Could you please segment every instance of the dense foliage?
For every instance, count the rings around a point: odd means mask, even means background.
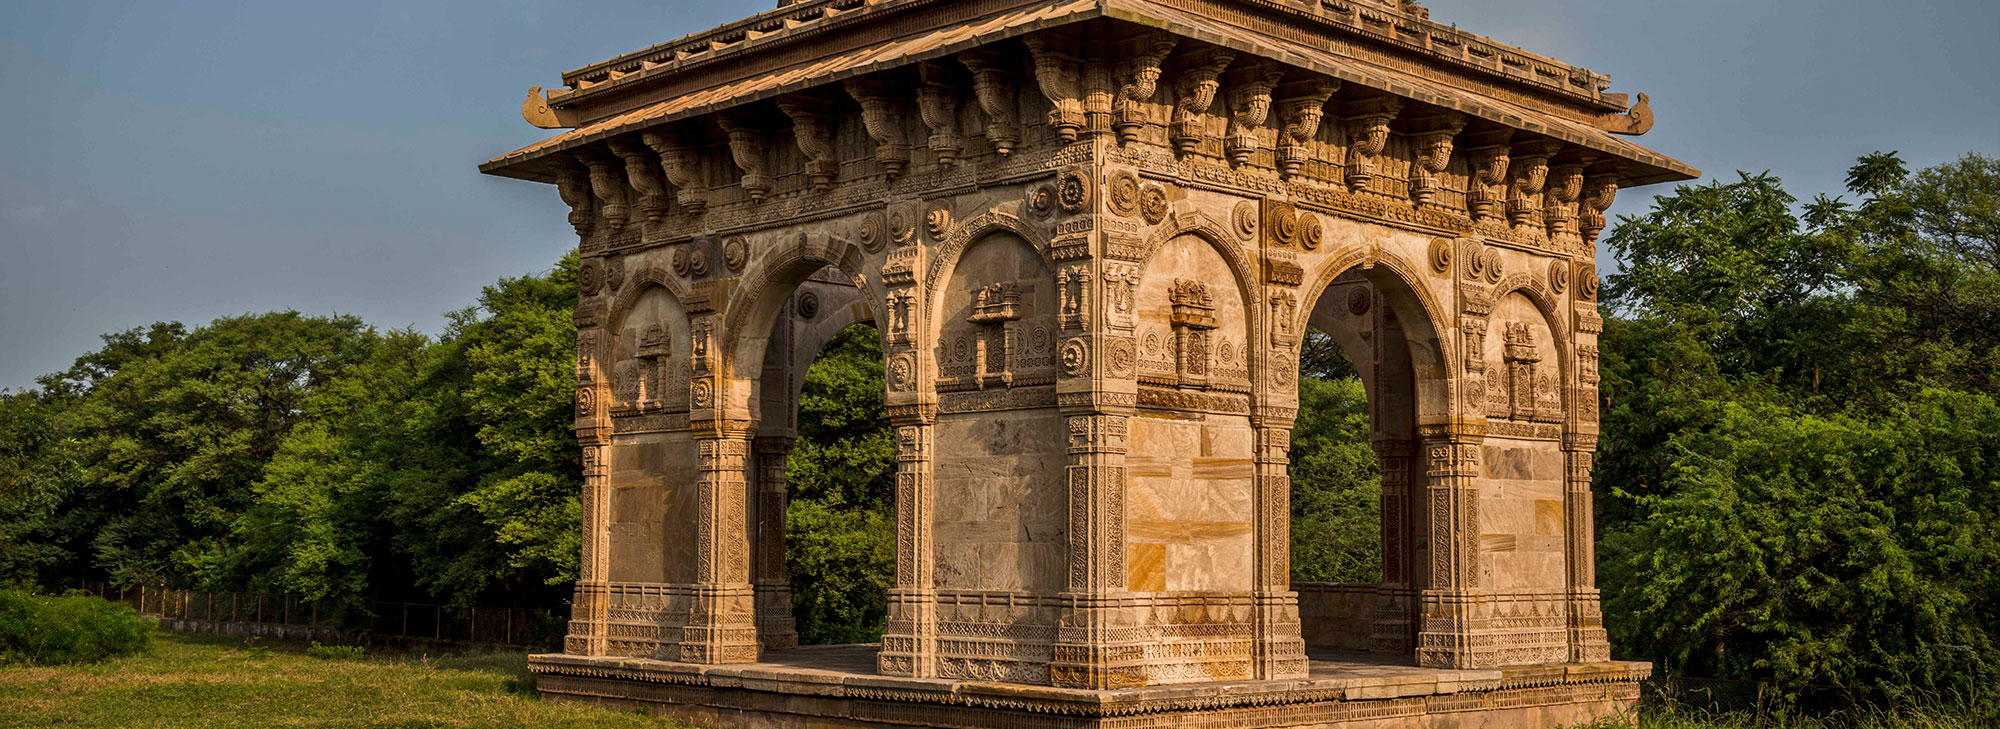
[[[137,615],[132,608],[89,595],[47,596],[16,589],[0,589],[0,667],[27,664],[45,665],[87,663],[142,651],[150,645],[154,629],[150,621]]]
[[[1330,336],[1310,329],[1304,343],[1303,371],[1299,381],[1299,412],[1291,438],[1290,466],[1291,488],[1291,576],[1298,582],[1376,583],[1382,575],[1379,462],[1370,444],[1371,425],[1365,388]]]
[[[896,450],[886,412],[883,356],[877,330],[863,323],[846,328],[827,344],[806,372],[799,403],[798,437],[787,463],[788,506],[787,569],[794,593],[794,611],[802,643],[829,644],[879,641],[887,615],[887,591],[894,577],[894,471]]]
[[[1802,206],[1768,174],[1678,189],[1640,218],[1624,220],[1606,242],[1626,265],[1605,287],[1604,434],[1597,483],[1612,491],[1601,513],[1600,570],[1614,642],[1626,655],[1657,660],[1669,672],[1855,687],[1892,702],[1924,696],[1993,696],[2000,683],[2000,449],[2000,413],[1993,382],[2000,351],[2000,162],[1977,155],[1910,175],[1892,153],[1864,157],[1849,176],[1852,202],[1821,196]]]

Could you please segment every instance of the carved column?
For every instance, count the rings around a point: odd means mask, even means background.
[[[1597,283],[1593,266],[1580,266],[1574,289],[1575,386],[1571,391],[1564,444],[1565,468],[1565,508],[1566,564],[1568,568],[1568,659],[1574,662],[1609,661],[1608,637],[1603,627],[1600,596],[1595,584],[1594,519],[1592,472],[1600,425],[1600,359],[1597,339],[1602,330],[1602,320],[1596,309]],[[1567,260],[1557,265],[1572,265]],[[1609,183],[1615,187],[1615,176]]]
[[[690,422],[696,441],[699,474],[695,526],[697,533],[695,583],[690,586],[690,612],[679,650],[680,662],[711,664],[756,662],[759,652],[755,618],[754,590],[750,582],[748,501],[750,494],[751,419],[726,397],[728,390],[717,334],[721,329],[719,314],[711,312],[691,312]]]
[[[1255,434],[1254,540],[1254,598],[1256,602],[1255,641],[1253,648],[1254,677],[1267,680],[1302,678],[1309,674],[1296,593],[1291,590],[1289,446],[1297,409],[1295,404],[1285,407],[1259,406],[1252,422]]]
[[[757,558],[753,568],[752,581],[757,597],[756,624],[760,643],[766,649],[796,647],[798,639],[786,566],[786,523],[788,501],[787,460],[794,443],[794,438],[778,436],[760,436],[754,439],[754,456],[756,460],[755,521],[755,551]]]
[[[1412,627],[1409,608],[1416,579],[1411,526],[1412,461],[1416,454],[1415,442],[1406,438],[1390,437],[1374,439],[1371,443],[1380,465],[1381,483],[1381,516],[1382,580],[1378,587],[1375,615],[1372,622],[1369,649],[1374,652],[1408,655],[1411,651]]]
[[[924,266],[924,248],[912,246],[892,250],[882,270],[887,293],[885,298],[887,378],[886,398],[891,426],[895,427],[897,454],[895,481],[896,567],[894,582],[889,594],[888,619],[877,667],[882,674],[923,678],[937,676],[937,599],[935,571],[934,518],[935,507],[934,448],[937,414],[933,366],[926,360],[934,343],[917,302],[924,300],[914,274]]]
[[[602,372],[603,359],[611,344],[593,319],[594,307],[587,304],[578,307],[578,356],[576,368],[578,391],[574,428],[582,450],[583,487],[580,498],[582,528],[579,576],[573,599],[571,630],[565,642],[566,653],[596,656],[607,655],[609,555],[607,540],[609,512],[610,398]],[[599,264],[595,258],[584,265],[593,268]]]
[[[1419,666],[1434,668],[1479,668],[1488,663],[1475,634],[1482,620],[1478,590],[1479,511],[1476,480],[1480,470],[1482,438],[1473,427],[1427,427],[1424,441],[1429,557],[1427,584],[1421,595],[1416,655]]]

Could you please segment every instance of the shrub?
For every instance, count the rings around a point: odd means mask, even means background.
[[[306,651],[308,655],[316,658],[328,660],[336,660],[345,659],[350,660],[362,658],[365,652],[365,647],[358,645],[325,645],[313,640]]]
[[[44,596],[18,590],[0,590],[0,665],[88,663],[140,651],[150,646],[153,625],[129,607],[91,596]]]

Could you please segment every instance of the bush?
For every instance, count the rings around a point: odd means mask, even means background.
[[[313,640],[306,651],[309,656],[326,660],[356,660],[364,657],[365,647],[358,645],[325,645]]]
[[[129,607],[92,596],[44,596],[18,590],[0,590],[0,665],[88,663],[144,650],[150,645],[153,625]]]

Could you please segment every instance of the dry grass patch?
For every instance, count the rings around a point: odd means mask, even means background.
[[[330,660],[308,656],[300,646],[257,646],[243,640],[161,633],[150,652],[91,665],[0,669],[0,727],[146,727],[200,729],[288,727],[357,727],[405,729],[467,727],[563,727],[677,729],[686,726],[632,711],[541,701],[535,695],[522,653],[458,656],[389,655]]]

